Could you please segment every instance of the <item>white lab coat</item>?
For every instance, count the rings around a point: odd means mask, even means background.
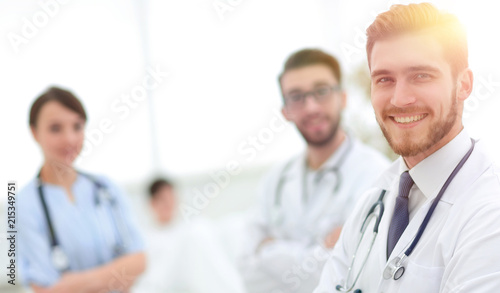
[[[436,292],[500,292],[500,184],[498,170],[487,157],[480,142],[477,142],[473,152],[464,166],[451,183],[437,206],[425,231],[413,252],[405,263],[405,274],[398,280],[385,280],[382,275],[386,265],[386,251],[388,230],[393,212],[403,160],[399,159],[384,173],[373,189],[366,193],[345,225],[339,240],[324,268],[319,286],[313,293],[337,292],[334,288],[345,280],[350,263],[360,236],[360,228],[370,208],[377,200],[382,189],[388,190],[384,199],[385,209],[373,248],[355,289],[361,289],[363,293],[378,292],[388,293],[393,292],[431,293]],[[410,170],[410,174],[420,168],[414,179],[417,186],[428,198],[412,213],[410,222],[390,256],[390,260],[402,253],[411,243],[433,200],[452,171],[471,145],[467,132],[462,131],[455,139]],[[369,241],[364,241],[356,255],[360,256],[366,254]],[[359,271],[359,261],[353,268],[354,274]],[[368,233],[365,239],[370,239],[372,234]]]
[[[306,193],[307,201],[303,201],[302,183],[304,179],[305,165],[305,154],[293,159],[284,173],[286,162],[270,172],[263,182],[260,195],[262,201],[257,225],[249,237],[248,252],[239,264],[245,280],[248,292],[311,292],[318,283],[322,268],[330,252],[322,246],[326,236],[337,227],[342,226],[354,206],[356,201],[390,163],[384,156],[350,136],[339,148],[321,167],[318,172],[310,172],[306,177],[308,189]],[[273,242],[265,245],[257,251],[257,247],[266,237],[273,237]],[[339,177],[335,172],[329,171],[343,160],[340,165],[340,183],[338,183]],[[280,194],[280,198],[277,203],[277,185],[281,178],[283,183]],[[339,184],[338,191],[334,192],[335,184]]]

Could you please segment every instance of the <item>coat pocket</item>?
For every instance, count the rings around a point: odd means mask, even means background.
[[[405,292],[420,293],[439,292],[440,287],[444,271],[444,267],[437,267],[423,266],[418,264],[411,260],[408,260],[405,269],[404,275],[398,281],[392,281],[396,283],[400,282],[398,288],[398,292]]]

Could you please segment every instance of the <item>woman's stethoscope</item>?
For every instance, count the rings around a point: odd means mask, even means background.
[[[327,172],[332,172],[336,179],[335,183],[333,187],[332,194],[336,194],[336,192],[341,188],[342,178],[340,169],[346,158],[353,147],[352,143],[351,138],[346,136],[346,140],[347,145],[343,152],[340,156],[338,162],[333,167],[324,170],[316,176],[315,181],[317,183],[322,179]],[[275,194],[274,205],[275,207],[279,207],[281,204],[283,187],[286,179],[286,173],[288,172],[295,160],[291,160],[286,164],[281,172],[276,188]],[[305,167],[304,165],[304,170],[302,176],[302,198],[304,202],[308,199],[308,192]]]
[[[117,232],[117,241],[112,245],[113,249],[113,258],[120,257],[125,251],[126,244],[125,241],[127,233],[125,233],[125,226],[122,219],[119,215],[116,199],[112,197],[107,189],[103,184],[96,180],[92,176],[79,172],[77,173],[84,176],[94,184],[95,192],[94,190],[95,205],[101,213],[104,213],[102,202],[105,200],[111,205],[111,211],[112,221]],[[61,272],[67,271],[70,269],[69,258],[60,245],[53,226],[48,208],[45,200],[42,186],[43,184],[40,177],[40,172],[37,176],[38,190],[39,197],[42,205],[44,214],[48,225],[50,237],[51,249],[51,261],[56,269]],[[111,241],[105,237],[107,242],[111,247]]]
[[[346,280],[344,285],[336,285],[336,291],[347,292],[362,293],[360,289],[353,290],[356,283],[367,261],[373,247],[377,235],[380,222],[384,212],[384,207],[383,200],[386,190],[383,189],[377,201],[373,204],[364,220],[360,231],[361,237],[357,245],[350,265],[348,269]],[[474,148],[475,142],[472,138],[472,143],[471,147],[455,168],[446,181],[438,194],[434,200],[418,230],[416,235],[407,249],[403,251],[396,257],[389,262],[384,270],[383,275],[384,279],[389,280],[387,279],[399,280],[403,275],[405,271],[404,262],[410,256],[421,237],[438,203],[451,182],[470,156]],[[360,245],[365,235],[368,224],[373,218],[376,218],[375,224],[373,230],[373,235],[368,252],[365,257],[355,278],[350,286],[347,286],[353,272],[353,268]],[[378,207],[378,215],[374,214]]]

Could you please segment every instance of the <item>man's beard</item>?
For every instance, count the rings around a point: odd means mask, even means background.
[[[341,118],[341,114],[340,112],[335,115],[336,118],[332,119],[331,122],[329,131],[323,136],[317,138],[310,135],[305,131],[302,131],[299,127],[298,129],[304,139],[307,143],[309,145],[315,147],[322,147],[332,142],[336,136],[338,132]]]
[[[452,93],[452,102],[450,111],[446,117],[432,124],[428,130],[426,137],[420,138],[416,141],[412,139],[412,135],[410,131],[403,133],[403,137],[399,138],[401,142],[397,143],[386,128],[381,120],[377,116],[377,121],[387,141],[394,152],[404,157],[411,157],[426,151],[436,144],[451,131],[454,125],[458,114],[458,106],[455,93],[455,89]],[[417,113],[421,111],[414,108],[411,109],[391,111],[391,114],[412,113]],[[386,117],[385,113],[389,110],[384,110],[382,117]],[[425,112],[429,113],[428,109],[424,108]]]

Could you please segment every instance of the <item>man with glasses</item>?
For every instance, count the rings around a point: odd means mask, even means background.
[[[343,224],[358,198],[388,165],[387,159],[375,150],[365,145],[346,133],[340,124],[342,111],[346,104],[346,94],[341,86],[342,78],[339,64],[334,57],[317,49],[306,49],[297,52],[289,57],[279,78],[284,104],[282,111],[284,117],[295,125],[307,144],[306,152],[274,168],[263,181],[261,194],[262,204],[255,234],[251,237],[253,242],[242,269],[249,293],[256,292],[311,292],[317,285],[322,267],[328,256],[329,250],[336,242]]]

